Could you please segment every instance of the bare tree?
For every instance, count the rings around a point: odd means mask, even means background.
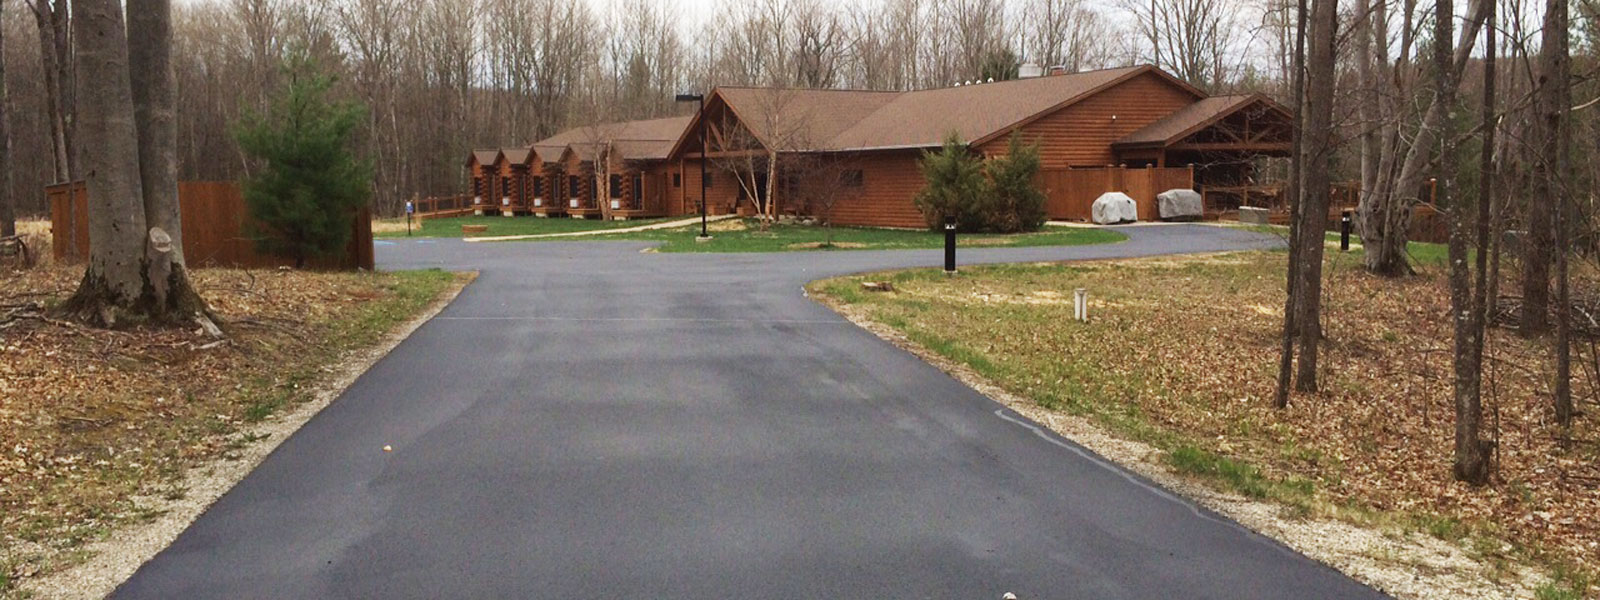
[[[1482,417],[1480,388],[1481,376],[1480,338],[1483,334],[1482,316],[1468,260],[1468,235],[1469,204],[1456,195],[1455,159],[1457,152],[1454,118],[1442,119],[1438,136],[1438,153],[1435,202],[1449,213],[1449,283],[1454,331],[1454,399],[1455,405],[1454,474],[1457,479],[1481,486],[1488,481],[1490,445],[1480,435]],[[1456,105],[1457,85],[1450,47],[1435,43],[1432,53],[1435,101],[1452,108]],[[1454,19],[1453,2],[1449,0],[1435,0],[1434,39],[1451,39]],[[1485,147],[1484,163],[1492,160],[1491,140]],[[1487,114],[1493,111],[1492,102],[1484,107]]]
[[[1290,267],[1299,274],[1294,290],[1297,301],[1295,321],[1299,355],[1294,388],[1304,392],[1317,391],[1319,349],[1322,336],[1321,312],[1323,237],[1329,206],[1331,184],[1329,170],[1334,147],[1332,128],[1336,52],[1337,0],[1312,0],[1308,33],[1301,157],[1301,185],[1298,189],[1299,201],[1297,216],[1300,222],[1297,242],[1296,263]]]
[[[1228,0],[1122,0],[1123,6],[1134,18],[1134,31],[1146,44],[1139,50],[1141,59],[1172,72],[1181,78],[1203,89],[1213,89],[1223,84],[1238,68],[1244,57],[1236,55],[1237,36],[1242,29],[1238,20],[1239,11]]]
[[[1071,72],[1102,65],[1109,61],[1108,45],[1104,43],[1107,36],[1107,29],[1099,13],[1087,6],[1084,0],[1029,0],[1024,8],[1023,27],[1029,28],[1025,33],[1026,57],[1044,66],[1062,66]]]
[[[1407,100],[1416,96],[1409,58],[1417,42],[1413,25],[1415,1],[1407,0],[1401,11],[1402,22],[1398,44],[1390,38],[1389,22],[1392,17],[1379,1],[1371,16],[1371,83],[1374,88],[1370,126],[1377,128],[1377,142],[1361,146],[1368,154],[1361,159],[1368,167],[1364,169],[1358,212],[1358,221],[1364,248],[1364,264],[1369,271],[1386,276],[1403,276],[1413,273],[1406,255],[1406,244],[1412,207],[1419,202],[1437,147],[1437,135],[1450,110],[1435,97],[1419,104]],[[1487,0],[1473,0],[1453,51],[1450,79],[1459,83],[1483,20]],[[1398,48],[1394,61],[1390,61],[1388,50],[1392,45]],[[1422,106],[1421,113],[1416,112],[1414,106]]]
[[[1290,225],[1284,318],[1282,331],[1278,373],[1274,405],[1280,409],[1287,408],[1291,389],[1295,342],[1298,332],[1297,316],[1300,303],[1298,288],[1301,277],[1297,269],[1302,236],[1306,235],[1303,229],[1301,190],[1303,186],[1303,140],[1305,109],[1305,35],[1308,18],[1306,0],[1296,0],[1293,21],[1294,41],[1291,60],[1291,92],[1294,109],[1288,189],[1291,216]]]
[[[153,48],[139,53],[139,62],[131,62],[122,9],[117,0],[73,0],[74,54],[77,66],[82,133],[92,141],[83,147],[87,188],[89,193],[90,260],[80,287],[63,307],[65,311],[91,323],[108,327],[117,325],[125,317],[146,318],[157,322],[200,319],[210,327],[206,308],[187,280],[180,250],[163,228],[151,226],[142,192],[139,129],[150,126],[135,115],[131,86],[170,86],[170,74],[155,57],[166,51]],[[151,13],[142,24],[157,27],[142,44],[169,45],[170,25],[152,22],[171,18],[165,0],[131,0],[130,11]],[[143,115],[171,109],[154,105],[171,94],[151,93],[152,110]]]
[[[838,203],[858,196],[862,186],[862,172],[855,154],[841,152],[811,152],[794,155],[786,162],[782,178],[782,194],[793,204],[801,207],[824,227],[825,233],[824,247],[832,247],[834,242],[833,215]]]
[[[12,189],[12,180],[14,168],[11,155],[11,138],[9,96],[6,84],[3,27],[0,27],[0,237],[12,236],[16,235],[16,212],[15,201]],[[0,22],[3,22],[3,13],[4,3],[0,1]]]
[[[139,35],[130,36],[128,48],[134,115],[137,124],[139,171],[147,227],[163,231],[170,239],[173,250],[151,258],[167,258],[181,267],[184,263],[178,193],[176,143],[174,74],[171,63],[172,31],[170,0],[129,0],[128,27]],[[150,282],[155,289],[158,301],[166,296],[166,279],[154,276]],[[159,271],[170,271],[169,265],[150,265]]]
[[[831,88],[839,82],[842,58],[845,47],[843,30],[839,17],[813,0],[801,5],[795,13],[795,39],[792,62],[796,71],[794,78],[796,85],[807,88]]]
[[[1526,255],[1524,262],[1524,329],[1532,332],[1548,312],[1548,302],[1535,302],[1531,296],[1547,294],[1548,280],[1538,278],[1539,271],[1545,271],[1553,253],[1556,273],[1556,327],[1554,345],[1556,368],[1553,390],[1556,422],[1565,430],[1563,435],[1569,437],[1574,411],[1571,393],[1570,316],[1572,312],[1568,255],[1572,251],[1570,237],[1574,183],[1571,165],[1571,59],[1569,53],[1569,9],[1567,0],[1547,0],[1540,55],[1540,80],[1536,99],[1542,135],[1535,164],[1543,167],[1541,181],[1547,185],[1530,196],[1529,231],[1544,227],[1543,223],[1531,216],[1535,205],[1548,212],[1550,204],[1554,204],[1553,225],[1554,245]]]
[[[70,20],[65,0],[30,0],[29,6],[34,15],[39,34],[40,52],[44,81],[54,165],[54,182],[72,181],[77,173],[69,123],[72,119],[72,69],[70,57]]]

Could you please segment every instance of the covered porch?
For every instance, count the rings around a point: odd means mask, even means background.
[[[1249,95],[1212,97],[1197,102],[1127,136],[1112,145],[1121,164],[1130,167],[1191,167],[1193,174],[1192,185],[1202,196],[1207,218],[1224,218],[1237,212],[1240,206],[1281,207],[1282,182],[1266,180],[1258,169],[1260,162],[1266,159],[1289,157],[1291,149],[1293,118],[1288,110],[1264,95]]]

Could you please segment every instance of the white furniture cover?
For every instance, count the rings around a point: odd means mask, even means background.
[[[1202,196],[1197,192],[1191,189],[1171,189],[1157,195],[1159,214],[1159,218],[1164,220],[1175,219],[1197,219],[1203,217],[1203,207]]]
[[[1122,192],[1108,192],[1096,199],[1092,206],[1092,218],[1095,223],[1104,225],[1128,222],[1134,222],[1138,220],[1136,203],[1132,198]]]

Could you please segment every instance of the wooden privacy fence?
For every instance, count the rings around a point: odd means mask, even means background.
[[[233,182],[180,182],[179,197],[184,257],[190,266],[256,268],[294,265],[293,258],[264,254],[257,251],[254,240],[247,232],[248,211],[238,185]],[[58,184],[45,187],[51,208],[54,255],[58,261],[79,260],[89,256],[88,198],[83,182],[71,184]],[[375,269],[370,209],[363,206],[353,220],[351,238],[345,250],[338,255],[314,258],[308,261],[308,268],[334,270]]]
[[[1091,219],[1093,202],[1106,192],[1123,192],[1136,201],[1139,220],[1156,220],[1159,216],[1156,195],[1171,189],[1194,189],[1193,171],[1192,167],[1170,168],[1141,168],[1106,167],[1082,169],[1042,169],[1035,180],[1046,196],[1046,212],[1050,219],[1087,221]]]

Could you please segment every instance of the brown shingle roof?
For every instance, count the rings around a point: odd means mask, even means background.
[[[668,140],[622,140],[614,143],[613,148],[624,160],[666,160],[675,140]]]
[[[1143,66],[908,92],[902,94],[831,140],[831,149],[842,150],[938,146],[951,131],[970,143],[991,138],[1046,112],[1081,99],[1102,88],[1146,71],[1160,72],[1152,67]]]
[[[1082,99],[1102,89],[1144,73],[1154,73],[1191,92],[1198,100],[1204,94],[1149,65],[1062,75],[907,92],[887,92],[856,90],[808,90],[736,87],[717,88],[716,93],[751,131],[768,146],[775,142],[786,149],[858,150],[937,146],[952,131],[971,144],[989,140],[1031,120]],[[783,119],[770,118],[775,109],[786,115]],[[794,123],[784,132],[785,122]]]
[[[498,149],[479,149],[472,151],[469,161],[469,165],[472,159],[475,159],[478,164],[483,165],[488,165],[493,164],[498,154]]]
[[[1142,146],[1166,146],[1177,142],[1251,105],[1258,101],[1270,102],[1263,95],[1251,94],[1212,97],[1200,100],[1124,137],[1112,145],[1119,147]]]
[[[786,150],[830,148],[833,139],[897,98],[904,92],[731,87],[719,87],[716,92],[751,133],[767,145],[775,144]]]
[[[513,164],[524,164],[529,160],[532,149],[531,147],[520,147],[518,148],[504,148],[500,150],[501,154],[505,155],[508,161]]]
[[[570,147],[583,161],[592,161],[597,157],[601,141],[609,141],[619,148],[624,144],[635,150],[647,150],[650,156],[635,156],[624,150],[624,157],[632,159],[666,158],[665,150],[657,152],[652,149],[662,144],[669,148],[687,126],[692,117],[682,116],[578,127],[565,130],[534,144],[533,149],[545,162],[555,162],[559,159],[563,151]]]

